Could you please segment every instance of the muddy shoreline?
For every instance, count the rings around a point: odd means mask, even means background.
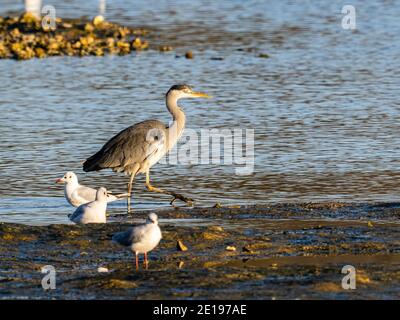
[[[358,204],[332,203],[278,204],[267,206],[257,206],[210,208],[186,208],[157,210],[164,237],[158,248],[151,253],[149,269],[136,271],[133,264],[133,254],[110,242],[112,234],[128,227],[132,222],[145,217],[147,212],[136,212],[131,216],[110,216],[108,224],[83,226],[67,225],[33,226],[5,223],[0,223],[0,299],[209,299],[398,299],[400,295],[400,245],[399,228],[400,204],[394,203]],[[341,286],[341,268],[348,263],[356,268],[357,286],[356,290],[344,290]],[[57,289],[45,291],[41,286],[41,268],[46,265],[53,265],[57,273]],[[177,248],[178,239],[189,249],[181,252]],[[97,267],[106,267],[110,272],[100,274]]]

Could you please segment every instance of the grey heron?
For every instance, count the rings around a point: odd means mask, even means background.
[[[166,107],[172,116],[173,120],[170,126],[166,126],[163,122],[156,120],[147,120],[133,125],[123,130],[112,138],[95,154],[87,159],[83,164],[83,169],[85,172],[96,171],[109,168],[116,172],[123,172],[131,176],[128,185],[128,213],[130,213],[131,193],[135,176],[141,173],[146,174],[146,187],[151,192],[156,192],[166,194],[173,196],[171,205],[177,198],[191,205],[193,200],[177,193],[157,188],[151,185],[150,180],[150,169],[155,164],[166,154],[172,149],[182,135],[185,125],[185,114],[178,104],[178,100],[184,98],[212,98],[205,93],[193,91],[191,87],[184,84],[172,86],[166,94]]]

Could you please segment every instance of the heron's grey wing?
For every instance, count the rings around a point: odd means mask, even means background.
[[[84,199],[88,202],[91,202],[95,200],[97,191],[95,189],[88,187],[80,185],[74,192],[77,196]]]
[[[152,143],[158,140],[158,135],[166,136],[166,126],[161,122],[157,120],[147,120],[127,128],[119,133],[111,139],[103,146],[101,150],[86,160],[83,165],[83,170],[87,172],[90,171],[95,171],[107,168],[118,169],[134,163],[141,163],[148,157],[149,153],[154,152],[152,149]]]

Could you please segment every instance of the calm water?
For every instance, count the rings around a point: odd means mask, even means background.
[[[400,1],[351,1],[357,11],[357,31],[350,31],[341,29],[341,7],[348,2],[336,1],[188,1],[138,1],[116,0],[106,4],[106,19],[126,24],[153,27],[153,44],[173,44],[175,51],[163,54],[153,50],[124,57],[56,58],[18,62],[0,59],[0,107],[2,114],[0,121],[0,220],[30,223],[64,223],[72,209],[63,198],[62,188],[53,182],[67,170],[75,171],[84,183],[94,186],[104,185],[115,192],[124,191],[128,179],[108,171],[97,173],[82,173],[81,162],[100,148],[107,139],[129,125],[150,118],[157,118],[166,122],[170,119],[163,100],[164,94],[172,84],[185,82],[214,96],[213,100],[181,101],[188,118],[187,127],[195,129],[231,129],[236,127],[255,130],[255,163],[254,174],[246,176],[235,175],[235,166],[221,165],[156,165],[151,172],[154,185],[178,190],[195,198],[199,205],[209,205],[219,201],[225,203],[252,203],[335,200],[358,201],[397,201],[400,197],[400,93],[400,41]],[[55,6],[60,17],[95,16],[98,11],[98,1],[43,1]],[[153,208],[168,205],[168,197],[146,193],[141,176],[135,187],[134,204],[136,208]],[[0,0],[0,14],[20,11],[22,1]],[[110,205],[110,211],[124,213],[125,202]],[[194,51],[195,59],[175,58],[190,49]],[[259,53],[269,53],[270,59],[258,58]]]

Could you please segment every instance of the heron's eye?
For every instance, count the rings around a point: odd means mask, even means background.
[[[159,140],[159,137],[157,136],[154,137],[155,140]]]

